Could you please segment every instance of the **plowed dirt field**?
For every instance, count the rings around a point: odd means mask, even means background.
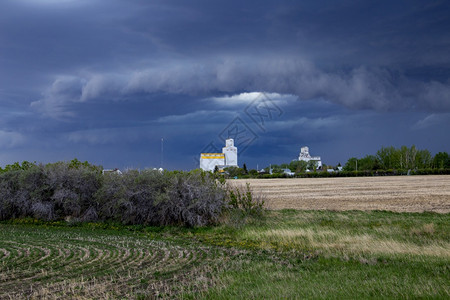
[[[272,209],[330,210],[386,210],[398,212],[418,212],[429,211],[443,213],[450,213],[450,175],[429,175],[425,176],[403,176],[324,178],[267,179],[251,179],[233,180],[231,184],[244,184],[248,181],[255,192],[261,192],[265,195],[267,208]]]

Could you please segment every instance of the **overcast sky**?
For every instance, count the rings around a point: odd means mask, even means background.
[[[27,0],[0,0],[0,166],[19,161],[52,162],[76,158],[111,168],[139,168],[163,166],[170,169],[195,169],[200,152],[220,151],[225,137],[235,138],[239,153],[239,165],[246,163],[249,168],[290,161],[296,158],[302,146],[309,145],[311,154],[321,156],[325,164],[345,163],[349,157],[373,154],[382,146],[416,145],[433,153],[450,150],[450,1],[249,1]],[[164,141],[163,158],[160,151],[162,137]]]

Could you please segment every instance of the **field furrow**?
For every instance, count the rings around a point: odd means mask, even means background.
[[[199,265],[205,265],[210,261],[214,261],[216,257],[208,257],[212,254],[217,255],[200,247],[181,247],[175,244],[143,238],[136,238],[113,236],[107,234],[101,235],[95,238],[63,234],[50,230],[47,237],[42,233],[32,229],[11,226],[9,232],[3,232],[0,239],[0,299],[7,298],[20,298],[25,294],[35,297],[54,298],[60,298],[72,294],[80,295],[84,298],[104,297],[105,293],[113,297],[122,294],[125,288],[128,292],[139,290],[146,294],[158,294],[168,288],[160,282],[171,282],[169,286],[177,284],[172,278],[182,278],[184,273],[189,273]],[[17,236],[22,237],[18,241]]]

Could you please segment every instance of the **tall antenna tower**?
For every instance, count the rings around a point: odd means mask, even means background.
[[[161,166],[159,167],[163,168],[163,156],[164,144],[164,140],[165,139],[161,138]]]
[[[164,138],[161,138],[161,168],[163,167],[164,157]]]

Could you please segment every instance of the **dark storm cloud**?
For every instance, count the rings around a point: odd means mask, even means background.
[[[106,93],[155,92],[209,94],[219,91],[234,93],[257,90],[295,94],[304,99],[324,96],[352,108],[390,109],[395,107],[440,110],[448,110],[448,51],[449,41],[445,29],[450,25],[447,15],[450,6],[445,2],[362,2],[338,4],[322,2],[295,4],[291,2],[234,4],[230,2],[219,4],[197,0],[188,6],[179,2],[152,2],[138,1],[133,4],[110,0],[107,6],[99,1],[38,5],[39,1],[19,1],[15,4],[7,2],[5,24],[2,35],[5,40],[3,51],[11,58],[4,62],[7,68],[17,62],[31,69],[42,69],[41,75],[55,78],[46,89],[40,110],[49,113],[62,113],[63,103],[80,101]],[[404,75],[407,71],[424,65],[434,66],[443,64],[447,67],[445,80],[417,80]],[[83,94],[76,98],[69,89],[69,95],[47,94],[50,89],[63,83],[65,77],[76,77],[85,84]],[[60,96],[67,99],[53,100]]]
[[[311,99],[323,97],[352,109],[401,110],[450,111],[450,82],[441,83],[437,81],[425,82],[407,78],[401,74],[382,68],[357,67],[345,73],[339,72],[326,72],[307,61],[294,58],[249,57],[221,59],[216,64],[209,61],[186,62],[182,61],[161,67],[111,75],[93,74],[86,77],[56,79],[43,98],[32,103],[33,107],[51,116],[57,116],[71,114],[62,108],[70,103],[83,102],[107,95],[113,100],[137,93],[164,93],[207,96],[218,92],[237,93],[248,91],[263,91],[297,95],[301,99]]]
[[[2,2],[0,19],[0,148],[17,150],[0,154],[2,161],[22,160],[31,144],[40,161],[74,157],[77,152],[98,161],[99,151],[112,162],[133,163],[132,157],[143,158],[137,149],[127,149],[128,145],[146,148],[156,156],[159,149],[154,145],[164,135],[176,150],[173,154],[180,157],[197,153],[200,149],[195,148],[189,140],[189,135],[206,142],[245,108],[246,103],[224,106],[217,99],[230,102],[255,92],[277,93],[283,100],[284,119],[273,123],[271,129],[254,144],[258,148],[271,143],[282,144],[287,148],[298,147],[293,139],[312,144],[324,152],[326,140],[344,144],[355,132],[352,123],[361,123],[361,129],[372,133],[364,139],[374,138],[374,148],[415,130],[417,139],[425,138],[424,128],[434,131],[433,136],[440,137],[450,111],[450,39],[448,35],[450,8],[448,1],[248,1],[244,2],[182,1],[103,1],[9,0]],[[449,143],[431,141],[435,150],[439,146],[448,149]],[[57,152],[46,151],[49,144],[56,145]],[[127,150],[131,158],[118,158]],[[412,135],[405,143],[415,143]],[[381,125],[385,122],[399,131]],[[358,146],[352,140],[347,148]]]

